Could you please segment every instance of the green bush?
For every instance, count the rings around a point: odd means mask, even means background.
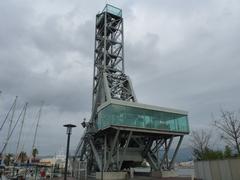
[[[199,149],[194,149],[193,152],[193,154],[196,160],[200,161],[203,160],[214,160],[218,159],[231,158],[235,157],[232,152],[231,148],[229,146],[225,146],[225,147],[224,151],[216,150],[211,149],[206,147],[206,148],[201,151],[197,150]]]
[[[231,148],[229,146],[225,146],[224,154],[224,158],[229,158],[233,157]]]

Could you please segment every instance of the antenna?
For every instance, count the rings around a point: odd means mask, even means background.
[[[39,127],[39,123],[41,115],[42,109],[44,103],[42,100],[40,107],[40,108],[37,114],[37,122],[35,131],[33,143],[32,148],[32,152],[35,147],[36,140],[38,128]]]

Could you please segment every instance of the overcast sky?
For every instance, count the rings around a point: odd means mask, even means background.
[[[185,110],[189,112],[189,120],[191,129],[209,127],[213,114],[217,116],[220,108],[237,111],[240,107],[239,95],[240,89],[240,0],[234,0],[135,0],[107,1],[123,9],[125,36],[125,53],[126,73],[130,76],[139,102]],[[80,123],[84,117],[89,118],[91,114],[91,99],[93,66],[94,26],[96,13],[102,10],[106,1],[94,0],[83,1],[79,0],[43,0],[39,1],[29,0],[8,0],[0,2],[0,89],[2,93],[0,97],[0,122],[1,124],[16,95],[19,96],[15,121],[19,110],[25,102],[29,102],[29,106],[21,146],[24,150],[29,152],[32,145],[34,130],[36,123],[36,113],[42,100],[45,102],[42,113],[37,139],[37,146],[41,154],[53,154],[65,149],[66,139],[65,129],[61,125],[70,122],[75,123],[78,127],[73,130],[71,146],[72,151],[81,137],[82,130]],[[1,148],[6,134],[8,124],[6,124],[4,131],[0,132],[0,146]],[[14,144],[16,144],[16,138],[12,138],[8,150],[14,151]],[[14,136],[20,131],[18,127]]]

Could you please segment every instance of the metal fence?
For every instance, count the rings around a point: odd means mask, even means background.
[[[87,180],[87,162],[81,161],[75,161],[73,165],[74,166],[73,170],[73,174],[76,179],[79,180]]]
[[[205,180],[240,180],[240,159],[228,159],[224,160],[220,160],[202,161],[195,161],[194,164],[195,176],[200,179]]]

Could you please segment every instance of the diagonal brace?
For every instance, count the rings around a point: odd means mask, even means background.
[[[132,136],[132,131],[130,131],[126,142],[124,147],[121,160],[118,167],[119,167],[119,171],[120,170],[124,159],[124,157],[126,153],[126,151],[128,147],[130,140]]]

